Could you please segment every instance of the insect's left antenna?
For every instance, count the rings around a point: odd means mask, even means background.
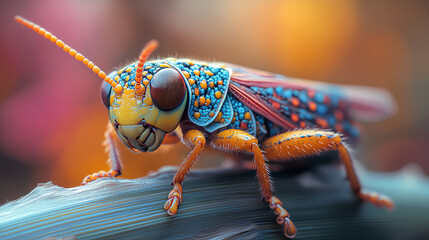
[[[116,94],[122,94],[122,86],[114,81],[109,77],[107,76],[105,72],[101,70],[91,61],[66,44],[55,36],[38,25],[34,23],[19,16],[15,16],[15,20],[25,26],[33,30],[43,36],[47,39],[54,43],[72,56],[77,60],[81,62],[91,69],[95,73],[102,79],[110,85],[112,86]]]

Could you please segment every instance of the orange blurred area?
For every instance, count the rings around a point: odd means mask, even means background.
[[[428,3],[423,1],[363,1],[352,0],[334,1],[302,0],[284,1],[273,0],[263,1],[130,1],[29,1],[19,1],[1,2],[0,15],[3,32],[0,39],[0,70],[2,86],[0,90],[0,142],[0,175],[0,202],[17,198],[27,192],[40,182],[52,181],[56,184],[67,187],[77,186],[87,174],[108,169],[106,155],[101,144],[108,117],[99,95],[100,80],[87,68],[49,42],[15,22],[14,15],[20,15],[44,27],[93,61],[107,73],[136,59],[145,43],[152,39],[158,39],[161,45],[152,57],[188,57],[203,60],[228,62],[253,68],[296,77],[335,83],[381,87],[390,90],[398,104],[398,114],[383,123],[365,123],[363,136],[354,154],[370,169],[382,171],[398,170],[409,163],[416,162],[429,174],[428,126],[429,54]],[[152,153],[132,154],[123,145],[120,149],[125,168],[123,178],[139,178],[165,165],[178,165],[189,151],[180,144]],[[201,157],[197,167],[215,167],[226,157],[222,153],[208,152]]]

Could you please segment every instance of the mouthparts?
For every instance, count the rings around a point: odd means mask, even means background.
[[[143,122],[137,125],[116,125],[115,127],[120,138],[125,145],[131,150],[135,152],[147,152],[147,151],[151,152],[156,150],[161,144],[165,136],[166,132],[162,130]]]

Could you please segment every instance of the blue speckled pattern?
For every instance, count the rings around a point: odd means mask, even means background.
[[[232,106],[230,101],[228,97],[227,98],[224,102],[220,111],[213,122],[203,128],[209,132],[213,132],[220,128],[224,127],[230,124],[233,118],[234,114]]]
[[[167,59],[168,63],[180,71],[185,79],[190,95],[188,110],[188,118],[194,123],[200,126],[206,126],[213,122],[219,113],[226,98],[232,71],[219,64],[213,63],[208,64],[208,63],[184,59]]]
[[[252,111],[231,94],[228,97],[232,105],[233,110],[234,112],[234,116],[231,122],[227,127],[229,129],[239,129],[245,131],[254,136],[256,136],[257,131],[256,130],[256,120],[254,115]]]

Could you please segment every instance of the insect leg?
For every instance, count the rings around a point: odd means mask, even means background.
[[[205,136],[198,130],[191,130],[186,132],[183,139],[186,145],[193,149],[182,163],[179,169],[176,173],[174,177],[173,182],[174,188],[169,192],[168,199],[165,204],[164,208],[169,215],[175,215],[177,212],[177,210],[182,201],[182,188],[181,184],[192,166],[198,158],[198,157],[204,146],[206,142]]]
[[[278,217],[277,218],[277,223],[283,226],[285,235],[290,238],[296,237],[296,229],[289,217],[289,213],[282,207],[282,202],[276,197],[272,195],[272,188],[269,174],[269,170],[264,156],[258,144],[258,140],[253,136],[244,131],[235,129],[229,129],[220,132],[215,135],[212,142],[213,147],[226,151],[243,151],[252,152],[254,155],[254,162],[256,166],[257,175],[262,195],[264,199],[268,202],[270,207]]]
[[[108,152],[109,157],[108,162],[110,166],[110,170],[108,172],[104,171],[99,171],[99,172],[88,175],[83,179],[82,185],[84,185],[89,182],[93,181],[99,178],[106,177],[117,177],[121,175],[122,165],[119,154],[118,149],[116,145],[116,141],[118,141],[117,136],[115,131],[110,123],[108,123],[108,126],[104,136],[105,136],[105,140],[104,140],[103,144],[105,147],[105,151]]]
[[[379,207],[383,207],[389,210],[394,209],[394,202],[388,197],[377,193],[364,191],[361,186],[353,166],[350,155],[339,134],[333,132],[321,130],[298,130],[277,135],[265,140],[262,145],[262,149],[266,152],[266,157],[271,161],[277,161],[307,157],[324,152],[337,151],[340,159],[343,163],[349,179],[351,187],[354,193],[364,201],[368,201]]]

